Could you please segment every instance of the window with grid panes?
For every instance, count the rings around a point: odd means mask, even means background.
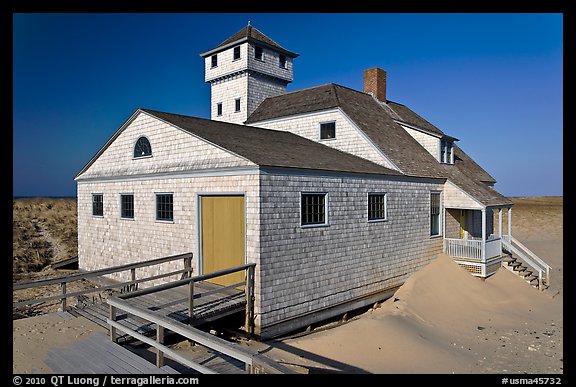
[[[165,221],[173,221],[173,194],[156,194],[156,220]]]
[[[370,221],[383,220],[387,220],[386,198],[386,194],[375,193],[368,195],[368,220]]]
[[[432,192],[430,195],[430,236],[436,236],[440,235],[441,221],[441,204],[440,197],[441,197],[439,192]]]
[[[324,193],[303,193],[301,196],[301,225],[319,225],[326,224],[326,199],[327,195]]]
[[[128,219],[133,219],[134,217],[134,195],[132,194],[121,194],[121,218]]]

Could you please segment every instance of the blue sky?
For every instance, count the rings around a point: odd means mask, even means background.
[[[214,47],[245,26],[247,21],[287,49],[301,54],[295,61],[294,82],[287,87],[290,91],[332,82],[362,91],[363,69],[381,67],[387,71],[387,98],[406,105],[448,134],[460,139],[459,145],[498,181],[496,189],[508,196],[562,195],[563,88],[563,19],[561,14],[238,14],[14,14],[13,143],[13,196],[76,196],[76,186],[73,178],[124,121],[139,107],[209,118],[210,87],[204,81],[203,59],[198,54]]]

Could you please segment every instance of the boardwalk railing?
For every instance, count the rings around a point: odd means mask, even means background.
[[[188,315],[191,322],[194,317],[194,283],[200,282],[238,272],[245,271],[245,277],[244,281],[234,284],[226,286],[222,286],[215,290],[208,292],[204,292],[203,295],[215,292],[224,292],[230,289],[236,289],[243,287],[246,300],[245,329],[249,335],[253,334],[254,328],[254,274],[256,263],[251,263],[218,271],[211,273],[183,279],[175,281],[120,295],[115,299],[125,300],[182,286],[186,286],[188,290],[187,295]],[[111,320],[115,320],[116,313],[115,308],[108,302],[111,306],[110,311]],[[111,327],[111,334],[115,342],[116,337]]]
[[[193,256],[192,253],[187,253],[130,264],[116,266],[104,269],[74,274],[59,278],[37,280],[28,282],[13,283],[13,291],[60,284],[61,294],[42,298],[26,300],[13,303],[13,308],[17,308],[28,305],[43,303],[56,300],[60,300],[62,312],[67,310],[67,298],[74,297],[90,293],[97,293],[107,290],[119,288],[123,291],[136,291],[139,284],[180,274],[182,279],[191,277],[192,271],[191,261]],[[128,281],[104,285],[94,288],[71,292],[67,292],[67,284],[78,281],[94,278],[126,271],[130,271],[130,280]],[[136,269],[158,265],[179,260],[184,260],[183,269],[168,272],[157,275],[138,278],[136,276]]]
[[[246,307],[246,332],[253,333],[253,310],[254,274],[255,264],[248,264],[232,268],[156,286],[130,293],[108,298],[107,302],[110,306],[110,317],[106,320],[110,326],[110,337],[112,341],[117,341],[117,329],[155,348],[157,352],[156,361],[157,367],[162,367],[164,363],[164,357],[167,356],[180,363],[201,373],[215,373],[215,371],[184,357],[164,344],[165,330],[169,330],[212,350],[237,360],[243,362],[248,373],[294,373],[287,368],[274,362],[255,351],[224,340],[213,335],[204,332],[154,311],[137,306],[129,301],[133,298],[181,286],[188,286],[188,303],[190,320],[193,316],[194,283],[245,270],[245,280],[237,284],[222,287],[220,290],[236,288],[244,284],[244,289],[247,300]],[[145,336],[138,332],[123,325],[117,321],[119,311],[139,317],[156,325],[156,340]]]

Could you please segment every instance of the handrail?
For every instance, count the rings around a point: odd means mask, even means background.
[[[65,277],[49,279],[44,279],[18,283],[13,283],[13,290],[19,290],[36,287],[64,283],[73,282],[79,280],[115,273],[116,272],[129,270],[149,266],[155,265],[175,260],[192,257],[192,253],[187,253],[154,259],[146,261],[123,265],[81,273],[76,273]]]
[[[519,240],[512,236],[510,236],[512,242],[519,246],[521,248],[528,253],[537,261],[543,266],[544,266],[550,269],[552,268],[549,264],[544,261],[528,248],[519,241]]]
[[[66,298],[91,293],[99,292],[116,288],[120,288],[132,291],[137,290],[138,284],[178,274],[182,274],[182,278],[190,277],[193,270],[191,265],[193,253],[186,253],[166,257],[158,258],[141,262],[121,265],[103,269],[69,275],[64,277],[31,281],[22,283],[13,283],[13,292],[26,289],[60,284],[61,290],[61,294],[37,299],[26,300],[13,303],[13,308],[34,304],[40,304],[59,299],[61,304],[62,312],[67,310]],[[131,280],[118,283],[99,286],[70,293],[66,292],[68,283],[120,272],[130,270],[130,274]],[[160,264],[180,259],[184,259],[184,269],[172,271],[152,276],[136,279],[136,269]]]
[[[538,272],[539,276],[538,275],[539,281],[539,286],[540,290],[544,290],[542,281],[543,277],[543,272],[546,271],[546,284],[548,285],[550,284],[549,269],[541,267],[541,266],[533,261],[525,254],[521,250],[514,246],[510,240],[503,238],[502,241],[504,247],[521,258],[523,262],[529,265]]]
[[[241,271],[251,267],[253,268],[257,265],[254,263],[250,263],[214,272],[184,279],[178,280],[163,284],[157,285],[143,289],[121,295],[119,297],[123,299],[127,299],[160,291],[170,289],[184,285],[186,285],[192,282],[197,282]]]
[[[294,372],[282,365],[273,363],[256,351],[249,348],[245,348],[212,335],[178,321],[171,319],[156,312],[149,311],[136,306],[132,305],[127,301],[116,297],[110,297],[107,301],[111,308],[117,308],[156,324],[157,328],[167,329],[199,344],[240,361],[249,366],[248,369],[252,371],[254,366],[261,367],[273,372],[290,373]],[[158,353],[163,352],[172,357],[175,353],[158,341],[147,338],[109,318],[107,321],[111,326],[137,338],[158,349]],[[190,366],[201,372],[215,372],[212,370],[206,369],[199,364],[183,358],[176,358],[175,360],[180,361],[185,360],[184,364]],[[160,367],[164,364],[156,364]],[[205,369],[196,368],[200,366]],[[162,355],[159,359],[163,359]]]
[[[274,363],[257,352],[226,341],[156,312],[134,305],[128,299],[180,286],[189,285],[188,297],[190,319],[193,315],[194,283],[200,281],[225,275],[240,271],[246,271],[244,291],[247,299],[246,310],[246,329],[248,333],[252,333],[254,278],[255,263],[251,263],[207,274],[176,281],[168,284],[159,285],[127,294],[109,297],[107,301],[110,307],[110,317],[106,320],[110,326],[110,337],[112,341],[116,341],[117,335],[117,329],[140,340],[156,348],[157,352],[156,364],[159,368],[163,366],[165,354],[186,365],[201,372],[214,372],[200,365],[182,357],[167,347],[163,345],[164,331],[166,329],[181,335],[193,341],[218,352],[244,362],[248,371],[257,373],[258,369],[279,373],[294,373],[290,370],[279,364]],[[117,309],[156,324],[157,333],[156,340],[148,338],[116,321]]]

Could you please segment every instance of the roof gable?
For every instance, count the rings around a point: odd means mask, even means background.
[[[257,166],[252,162],[231,152],[196,136],[192,136],[188,133],[153,116],[141,110],[137,110],[113,135],[80,172],[75,178],[79,180],[154,174],[158,172],[171,173],[193,170],[205,170],[226,167],[236,167]],[[151,157],[134,158],[134,146],[140,137],[145,137],[151,145]]]

